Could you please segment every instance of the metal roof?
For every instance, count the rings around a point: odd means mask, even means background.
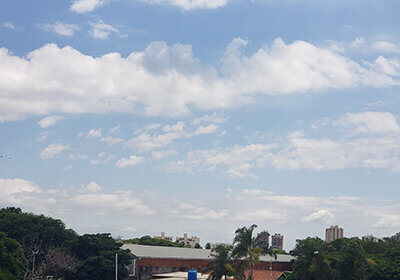
[[[122,249],[129,249],[134,256],[141,258],[155,258],[178,259],[197,259],[210,260],[214,258],[211,256],[212,250],[208,249],[181,248],[175,247],[150,246],[146,245],[127,244],[122,245]],[[292,256],[279,254],[276,259],[268,255],[264,255],[260,257],[260,261],[267,261],[290,262],[293,258]]]

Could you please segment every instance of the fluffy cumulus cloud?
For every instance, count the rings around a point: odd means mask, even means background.
[[[287,169],[294,170],[298,169],[325,170],[339,170],[347,168],[388,169],[395,171],[400,171],[400,131],[397,119],[394,115],[388,112],[364,112],[362,113],[348,113],[332,123],[327,129],[333,129],[338,126],[344,129],[337,137],[327,138],[317,138],[307,137],[303,131],[293,131],[277,141],[264,142],[201,150],[189,151],[184,160],[175,160],[168,163],[165,168],[172,172],[183,171],[192,172],[201,170],[208,171],[222,170],[233,177],[257,177],[257,170],[270,166],[279,169]]]
[[[109,1],[105,0],[74,0],[70,8],[71,11],[78,13],[85,13],[90,12],[99,7],[103,5]]]
[[[42,24],[40,25],[44,30],[53,32],[63,36],[66,36],[70,37],[74,35],[75,33],[75,31],[79,30],[79,26],[75,24],[68,24],[58,21],[53,24]]]
[[[288,45],[278,38],[269,46],[260,48],[250,55],[244,55],[239,49],[248,43],[242,39],[235,39],[228,47],[218,66],[207,65],[194,56],[190,45],[177,44],[170,46],[163,42],[152,42],[143,52],[134,52],[124,58],[119,53],[110,53],[100,57],[93,57],[82,53],[71,47],[59,47],[53,44],[48,44],[31,52],[25,57],[14,56],[5,48],[0,49],[0,121],[16,120],[31,115],[74,113],[96,113],[119,112],[151,115],[178,116],[189,113],[191,109],[208,110],[230,108],[252,102],[259,94],[280,95],[325,89],[336,89],[363,86],[383,87],[399,85],[400,73],[400,63],[395,59],[388,59],[381,56],[374,61],[360,64],[336,52],[299,40]],[[99,32],[95,31],[97,25],[93,25],[92,35],[101,38],[114,31],[102,23]]]
[[[29,194],[32,193],[37,193],[41,192],[41,191],[40,187],[33,182],[24,180],[22,179],[16,178],[14,179],[0,179],[0,201],[4,201],[11,200],[15,199],[14,195],[21,193]]]
[[[54,115],[55,116],[49,116],[42,119],[36,123],[42,128],[46,128],[55,125],[56,123],[65,119],[66,118],[62,116],[58,116]]]
[[[50,159],[55,157],[59,155],[64,151],[69,149],[69,147],[70,146],[59,143],[53,143],[49,145],[42,150],[39,157],[42,159]]]
[[[204,9],[216,9],[224,6],[228,4],[231,0],[141,0],[141,1],[153,4],[160,4],[176,6],[185,10]]]

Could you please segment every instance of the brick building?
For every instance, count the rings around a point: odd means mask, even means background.
[[[122,248],[130,250],[134,257],[134,261],[130,268],[130,280],[152,280],[154,275],[158,274],[176,272],[186,272],[193,268],[200,271],[206,267],[209,262],[213,260],[211,254],[211,250],[203,249],[182,248],[170,247],[151,246],[131,244],[124,244]],[[290,271],[292,257],[289,255],[278,255],[276,261],[274,257],[266,256],[261,256],[260,262],[255,265],[254,269],[262,271],[270,271],[272,266],[272,270],[277,274],[284,271]],[[260,272],[259,275],[264,274]],[[255,278],[254,280],[259,280]]]

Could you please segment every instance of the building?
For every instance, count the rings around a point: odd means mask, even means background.
[[[325,236],[325,242],[328,243],[329,243],[337,239],[342,238],[343,238],[343,230],[341,227],[340,229],[338,225],[334,225],[336,226],[331,226],[331,227],[326,229]]]
[[[395,234],[393,238],[396,240],[400,241],[400,232],[396,233],[398,234]]]
[[[173,242],[173,237],[171,236],[167,236],[166,237],[165,232],[161,232],[161,235],[159,236],[154,236],[154,238],[165,240]]]
[[[196,244],[200,244],[200,238],[196,236],[193,236],[189,238],[187,232],[186,234],[185,232],[183,237],[176,237],[176,242],[182,243],[186,246],[191,246],[189,247],[194,248]]]
[[[257,237],[257,245],[262,248],[267,249],[269,248],[269,238],[270,234],[266,231],[262,231],[264,232],[259,233]]]
[[[372,234],[367,234],[367,235],[362,237],[363,242],[364,241],[379,242],[379,240],[376,236],[375,238]]]
[[[271,236],[271,247],[272,249],[276,249],[283,250],[283,235],[275,233],[275,234]]]
[[[213,259],[212,250],[187,248],[152,246],[132,244],[124,244],[121,248],[129,250],[132,255],[134,260],[132,265],[128,268],[130,272],[128,280],[145,280],[160,279],[161,274],[180,272],[187,272],[192,269],[196,269],[198,271],[202,271]],[[274,256],[264,255],[260,257],[260,262],[254,265],[255,275],[254,280],[269,280],[269,274],[277,275],[272,279],[277,279],[285,271],[291,271],[293,256],[287,255],[277,254],[276,260]],[[260,278],[255,276],[260,274]]]
[[[217,242],[219,243],[214,243],[210,244],[211,248],[211,249],[215,249],[216,247],[221,245],[227,247],[227,246],[231,246],[231,244],[227,243]]]

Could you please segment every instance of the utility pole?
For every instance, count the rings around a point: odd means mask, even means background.
[[[116,252],[116,257],[115,272],[115,280],[118,280],[118,255]]]

